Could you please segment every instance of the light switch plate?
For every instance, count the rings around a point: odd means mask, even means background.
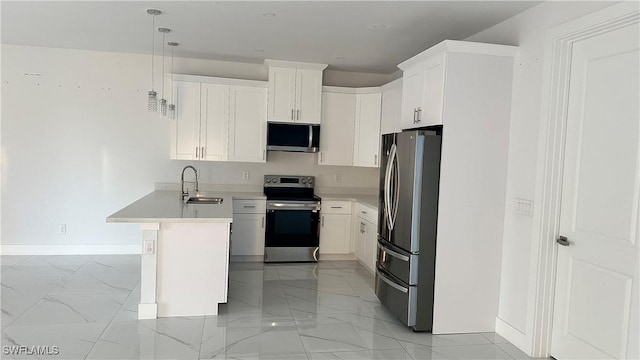
[[[143,254],[146,255],[152,255],[155,253],[155,249],[154,242],[153,240],[145,240],[144,243]]]
[[[516,198],[515,201],[515,209],[516,213],[517,213],[524,216],[532,217],[533,215],[533,209],[534,205],[532,200],[524,199],[520,198]]]

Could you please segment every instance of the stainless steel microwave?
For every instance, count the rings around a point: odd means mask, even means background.
[[[303,152],[319,152],[320,126],[315,124],[299,124],[273,123],[269,122],[267,132],[267,150],[276,151]]]

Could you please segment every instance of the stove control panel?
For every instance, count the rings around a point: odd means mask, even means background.
[[[264,187],[278,187],[301,188],[313,188],[315,181],[315,176],[304,176],[282,175],[264,175]]]

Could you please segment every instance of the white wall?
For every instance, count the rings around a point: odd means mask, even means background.
[[[316,175],[318,186],[377,187],[377,169],[317,166],[314,154],[269,154],[267,164],[196,162],[169,160],[169,130],[168,121],[146,111],[146,98],[150,83],[149,56],[130,54],[7,45],[2,45],[2,136],[1,140],[2,176],[2,251],[65,253],[131,252],[139,249],[139,230],[136,225],[106,224],[104,218],[154,189],[155,182],[172,183],[179,182],[181,168],[192,162],[202,171],[202,183],[228,184],[233,183],[260,185],[264,173],[294,173]],[[262,80],[266,80],[266,68],[261,65],[187,59],[175,59],[175,72]],[[380,75],[355,74],[345,80],[360,84],[380,81]],[[58,224],[67,224],[67,235],[57,235]],[[250,180],[242,180],[242,171],[250,171]],[[341,175],[341,183],[333,181],[336,173]]]
[[[530,268],[532,262],[531,255],[533,218],[515,213],[515,198],[533,199],[536,188],[536,163],[538,159],[538,132],[541,118],[540,109],[542,98],[549,94],[542,88],[545,30],[615,3],[611,2],[546,2],[469,38],[466,40],[520,46],[519,52],[515,62],[509,152],[506,205],[503,242],[500,299],[497,327],[498,332],[527,353],[531,348],[531,320],[533,315],[529,305],[531,280],[535,276]]]

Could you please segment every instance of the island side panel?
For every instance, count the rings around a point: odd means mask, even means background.
[[[230,224],[226,222],[215,222],[211,223],[162,223],[158,238],[157,289],[158,317],[187,316],[218,315],[218,304],[226,302],[228,281],[229,235]]]
[[[147,223],[141,225],[142,234],[143,239],[142,244],[141,269],[141,294],[140,303],[138,307],[138,319],[157,319],[156,285],[157,265],[157,248],[158,232],[160,228],[160,223]],[[151,252],[146,249],[146,247],[150,247]]]

